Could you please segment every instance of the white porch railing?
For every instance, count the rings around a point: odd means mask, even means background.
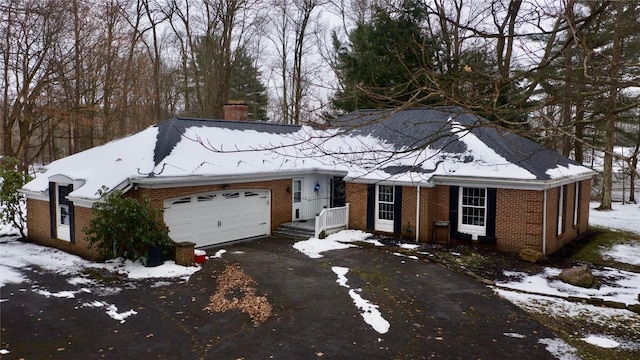
[[[349,221],[349,204],[345,204],[347,205],[343,207],[331,208],[323,209],[321,213],[316,216],[315,223],[315,238],[319,238],[320,235],[324,230],[325,232],[339,228],[347,229]]]

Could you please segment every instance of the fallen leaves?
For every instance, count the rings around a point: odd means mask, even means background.
[[[217,290],[214,294],[210,296],[210,304],[203,309],[212,312],[225,312],[230,310],[237,309],[248,314],[253,322],[254,326],[258,326],[269,318],[272,312],[272,308],[266,297],[256,295],[255,281],[241,270],[238,264],[227,266],[221,275],[217,277]]]

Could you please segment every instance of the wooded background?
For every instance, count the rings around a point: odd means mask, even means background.
[[[356,109],[456,105],[492,120],[494,124],[531,137],[582,163],[585,155],[604,154],[602,205],[610,208],[613,158],[626,163],[631,175],[636,175],[640,140],[640,5],[634,0],[257,0],[0,0],[0,23],[2,154],[20,159],[23,165],[46,163],[126,135],[175,115],[205,118],[221,118],[223,104],[234,99],[248,103],[250,120],[294,124],[327,122],[339,114]],[[627,146],[628,153],[616,152],[617,146]]]

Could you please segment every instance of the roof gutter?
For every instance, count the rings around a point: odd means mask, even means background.
[[[431,179],[427,180],[419,181],[412,180],[410,181],[404,180],[382,179],[382,180],[362,178],[349,176],[345,176],[343,181],[354,183],[366,184],[387,185],[409,186],[412,187],[419,186],[429,188],[435,187],[434,183]]]
[[[253,182],[288,179],[304,175],[319,174],[331,176],[341,176],[343,177],[347,175],[347,171],[312,168],[314,169],[294,170],[282,171],[275,173],[232,174],[209,176],[196,175],[190,176],[150,177],[132,178],[128,180],[130,185],[145,188],[169,188],[178,186],[187,186],[210,185]]]
[[[49,197],[47,192],[34,191],[22,189],[17,189],[18,193],[24,195],[28,198],[32,199],[48,201]]]
[[[491,187],[510,189],[535,190],[544,190],[575,182],[589,179],[596,174],[594,171],[586,173],[547,180],[525,179],[492,178],[457,176],[434,176],[433,179],[436,184],[441,185],[467,185]]]

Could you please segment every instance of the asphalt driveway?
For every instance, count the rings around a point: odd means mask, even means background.
[[[1,304],[2,347],[11,351],[1,359],[86,358],[129,359],[150,358],[202,359],[311,359],[315,358],[390,359],[442,358],[447,359],[493,359],[497,358],[548,359],[554,358],[538,340],[555,337],[550,331],[515,306],[494,294],[492,290],[465,275],[451,271],[435,263],[395,255],[382,249],[356,248],[326,252],[322,258],[312,259],[292,248],[293,240],[267,238],[223,247],[228,251],[219,258],[208,259],[201,270],[185,281],[129,280],[102,273],[90,274],[101,285],[90,294],[79,291],[73,299],[42,296],[36,289],[45,288],[51,292],[69,289],[69,283],[64,275],[54,275],[34,269],[30,284],[7,284],[2,289],[2,298],[7,300]],[[245,283],[222,294],[223,300],[236,305],[246,297],[268,302],[268,317],[257,320],[250,311],[267,311],[258,301],[244,303],[244,307],[219,312],[211,311],[212,296],[221,289],[220,278]],[[358,289],[359,296],[378,306],[377,310],[389,324],[388,332],[380,332],[367,323],[349,293],[351,289]],[[97,292],[104,303],[117,305],[120,310],[132,309],[136,314],[120,322],[106,316],[104,307],[86,306],[84,301],[94,301]],[[346,275],[350,289],[338,284],[334,266],[350,268]],[[209,249],[210,256],[219,249]]]

